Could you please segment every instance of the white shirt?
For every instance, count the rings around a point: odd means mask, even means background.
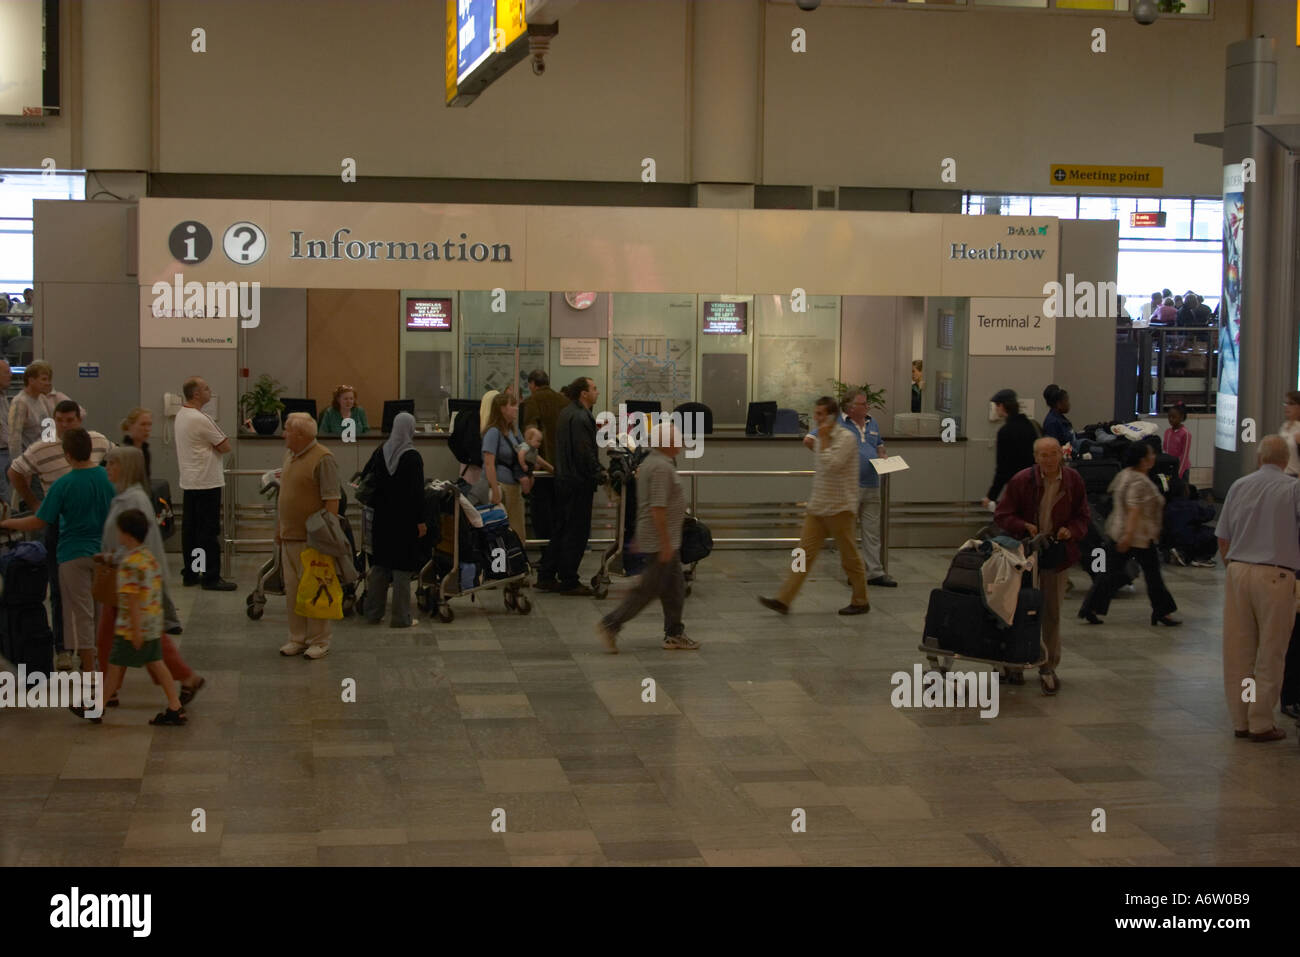
[[[1296,477],[1300,477],[1300,451],[1297,447],[1297,435],[1300,431],[1300,422],[1283,422],[1278,433],[1283,436],[1287,444],[1289,455],[1289,462],[1285,470],[1286,474]]]
[[[217,453],[214,446],[225,440],[226,436],[216,424],[202,411],[183,405],[175,419],[175,431],[180,487],[184,490],[203,490],[224,487],[223,462],[221,454]]]

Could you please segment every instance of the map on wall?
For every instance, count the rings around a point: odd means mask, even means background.
[[[817,397],[830,392],[830,381],[835,375],[836,348],[833,340],[798,337],[758,336],[757,341],[757,376],[755,399],[761,401],[777,401],[779,406],[795,409],[800,412],[810,412]]]
[[[516,339],[513,335],[481,335],[466,338],[466,361],[467,397],[478,397],[491,390],[502,390],[511,383],[514,376]],[[527,374],[534,369],[543,367],[544,343],[541,338],[523,338],[518,340],[520,381],[516,387],[516,394],[524,394]]]
[[[610,358],[612,404],[629,399],[659,400],[665,412],[692,399],[693,344],[690,340],[649,337],[616,337],[611,340],[612,345]]]

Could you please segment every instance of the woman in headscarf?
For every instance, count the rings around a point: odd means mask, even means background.
[[[362,474],[374,475],[375,489],[370,539],[372,564],[367,578],[364,611],[367,622],[378,624],[383,617],[390,583],[394,591],[390,627],[404,628],[412,625],[410,582],[425,561],[424,539],[428,527],[420,521],[424,511],[424,475],[422,459],[413,442],[416,423],[411,413],[401,412],[395,417],[389,438],[373,453]]]
[[[112,500],[103,529],[101,551],[120,558],[123,553],[117,534],[117,518],[121,513],[136,508],[148,517],[153,515],[144,455],[140,447],[119,446],[106,453],[104,466],[118,493]],[[205,679],[193,671],[182,658],[170,635],[181,631],[178,626],[174,629],[168,628],[161,637],[163,660],[172,676],[181,683],[180,700],[182,705],[188,705],[205,683]],[[97,636],[97,646],[101,667],[106,666],[114,637],[115,609],[101,607]],[[153,555],[162,574],[164,605],[171,606],[166,583],[168,579],[166,557],[160,531],[156,523],[151,521],[149,532],[143,544]],[[118,704],[115,694],[107,703],[110,708]]]

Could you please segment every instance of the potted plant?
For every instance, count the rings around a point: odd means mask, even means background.
[[[238,404],[241,414],[246,418],[250,418],[255,432],[260,435],[273,435],[278,426],[284,406],[278,397],[286,390],[268,374],[261,374],[251,389],[240,396]]]
[[[833,378],[829,380],[832,384],[833,393],[836,400],[842,408],[846,395],[859,389],[866,393],[869,409],[883,408],[886,389],[873,390],[869,384],[864,384],[860,386],[853,386]]]

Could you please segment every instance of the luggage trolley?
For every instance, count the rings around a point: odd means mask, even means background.
[[[1037,650],[1034,661],[1009,661],[969,655],[942,648],[939,643],[939,639],[923,633],[923,639],[917,650],[925,654],[929,667],[944,675],[952,668],[955,661],[970,661],[990,665],[1003,670],[1010,684],[1024,684],[1023,672],[1027,669],[1041,667],[1047,660],[1046,651],[1042,643],[1040,626],[1038,635]],[[1048,534],[1040,534],[1022,541],[1027,558],[1034,557],[1056,541]],[[976,534],[978,539],[987,540],[993,537],[995,530],[992,526],[987,526]],[[1038,564],[1034,560],[1032,572],[1024,573],[1031,575],[1034,589],[1038,587]]]
[[[281,596],[285,595],[281,548],[275,545],[271,557],[260,567],[254,589],[246,598],[246,613],[249,619],[256,621],[263,617],[268,595]],[[352,584],[343,584],[342,609],[345,616],[353,615],[358,604],[357,587],[364,579],[365,558],[358,552],[350,524],[343,513],[346,507],[346,496],[340,499],[340,524],[353,552],[352,559],[360,577]],[[260,493],[273,503],[278,499],[281,469],[274,469],[263,474]]]
[[[433,614],[443,623],[453,622],[455,615],[450,603],[451,598],[469,595],[472,602],[477,592],[501,588],[506,609],[527,616],[532,610],[531,599],[521,591],[528,583],[531,569],[526,563],[522,573],[511,576],[488,579],[486,569],[490,567],[490,557],[484,562],[485,553],[481,544],[482,529],[475,527],[464,519],[461,502],[470,503],[453,484],[435,480],[426,486],[426,495],[437,495],[440,535],[431,557],[418,573],[416,590],[417,606],[426,613]],[[478,567],[469,587],[462,587],[462,568],[469,563],[469,557],[480,560],[474,562]],[[449,547],[450,551],[442,551],[443,546]],[[446,570],[440,572],[440,563]]]

